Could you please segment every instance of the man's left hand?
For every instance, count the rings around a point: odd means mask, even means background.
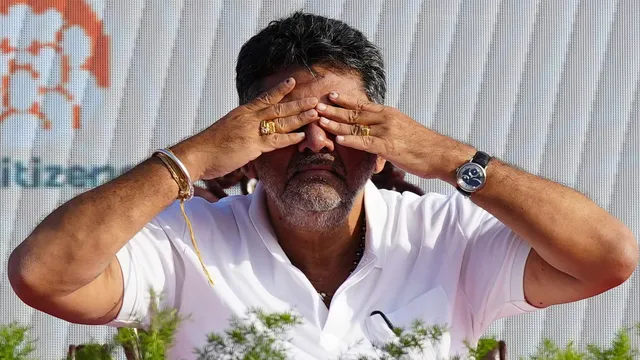
[[[333,92],[328,96],[333,104],[318,104],[316,108],[320,115],[320,125],[327,131],[336,135],[337,143],[344,146],[376,154],[400,168],[408,172],[424,178],[438,178],[451,183],[456,168],[471,158],[476,151],[472,147],[428,129],[395,108],[353,98],[352,96]],[[370,132],[368,136],[361,136],[359,127],[363,125],[369,126]]]

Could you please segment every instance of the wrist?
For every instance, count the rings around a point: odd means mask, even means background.
[[[451,148],[443,153],[442,158],[442,170],[438,178],[457,188],[457,169],[464,164],[470,161],[473,157],[477,150],[472,146],[459,142],[455,141]]]
[[[193,198],[194,194],[194,184],[189,173],[184,164],[170,149],[158,149],[152,155],[160,159],[169,171],[172,177],[179,187],[179,191],[178,198],[182,200],[189,200]]]
[[[175,155],[185,166],[191,178],[192,182],[195,182],[202,179],[204,176],[205,170],[200,164],[203,162],[198,160],[198,151],[194,149],[198,148],[189,142],[192,139],[188,139],[169,148]]]
[[[163,186],[162,194],[170,194],[169,200],[174,201],[176,198],[176,194],[179,194],[180,190],[180,185],[175,180],[170,170],[161,159],[157,155],[153,155],[142,164],[146,167],[150,167],[155,175],[156,174],[158,175],[153,178],[158,179],[158,183],[162,184],[167,186]],[[163,190],[166,189],[166,192]]]

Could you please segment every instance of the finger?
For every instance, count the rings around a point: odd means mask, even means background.
[[[313,109],[310,109],[306,111],[293,116],[289,116],[284,118],[278,118],[274,120],[275,124],[275,129],[277,133],[288,133],[298,129],[312,122],[319,120],[319,117],[317,111]]]
[[[358,110],[376,113],[383,111],[385,107],[383,104],[374,103],[366,99],[361,98],[346,94],[341,94],[335,91],[334,91],[329,94],[329,98],[331,102],[342,107],[349,109]]]
[[[373,113],[361,110],[347,109],[321,103],[319,103],[316,108],[320,115],[335,121],[348,124],[359,124],[366,125],[377,124],[382,122],[379,115],[377,113]]]
[[[259,111],[255,115],[257,120],[272,120],[278,118],[282,118],[294,115],[297,115],[301,113],[314,108],[318,104],[318,99],[314,97],[294,101],[275,104]]]
[[[359,135],[360,130],[357,126],[333,121],[323,117],[320,117],[319,122],[322,127],[329,132],[335,135]],[[375,136],[374,128],[370,128],[370,136]]]
[[[263,109],[276,104],[280,102],[286,95],[292,91],[295,86],[295,79],[291,77],[289,78],[263,93],[245,105],[246,108],[252,111]]]
[[[268,152],[277,149],[285,148],[286,147],[297,144],[302,141],[305,137],[305,132],[298,132],[296,133],[287,133],[285,134],[277,133],[265,136],[261,137],[266,144],[266,148],[262,152]]]
[[[344,135],[336,136],[336,142],[340,145],[358,150],[365,151],[370,153],[383,155],[384,148],[382,139],[377,137],[368,136]]]

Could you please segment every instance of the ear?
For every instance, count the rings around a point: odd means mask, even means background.
[[[257,178],[257,174],[253,162],[250,162],[241,168],[241,169],[245,176],[249,179],[255,179]]]
[[[381,172],[383,170],[386,163],[386,160],[379,156],[377,156],[376,161],[376,165],[374,171],[375,174],[377,174]]]

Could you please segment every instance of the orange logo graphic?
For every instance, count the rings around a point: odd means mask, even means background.
[[[109,38],[105,33],[103,23],[91,6],[82,0],[0,0],[0,52],[1,100],[0,123],[14,117],[37,119],[38,123],[45,129],[50,129],[54,126],[70,126],[74,129],[80,129],[82,120],[82,99],[87,87],[91,86],[105,88],[109,87]]]

